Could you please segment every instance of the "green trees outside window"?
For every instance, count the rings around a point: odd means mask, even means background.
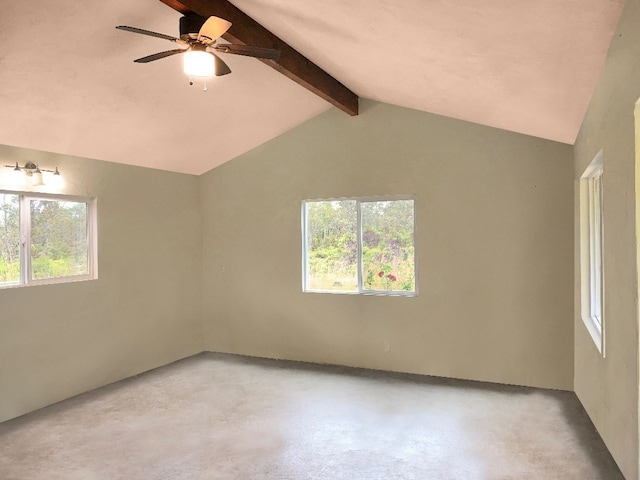
[[[37,279],[44,279],[82,275],[88,275],[87,212],[87,203],[51,200],[31,200],[30,204],[31,214],[31,258],[32,278]]]
[[[305,291],[410,293],[416,293],[414,229],[414,199],[385,199],[379,200],[357,199],[306,201],[304,205],[304,231]]]
[[[307,247],[306,251],[307,271],[307,289],[325,291],[333,290],[342,291],[358,291],[358,283],[357,203],[353,200],[343,200],[339,201],[322,201],[306,202]]]

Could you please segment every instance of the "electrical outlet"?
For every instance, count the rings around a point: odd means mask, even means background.
[[[386,353],[390,352],[391,349],[389,341],[386,341],[386,339],[383,343],[383,351]]]

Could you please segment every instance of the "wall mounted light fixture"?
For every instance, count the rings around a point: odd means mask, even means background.
[[[43,172],[49,173],[47,184],[57,188],[62,187],[63,183],[62,177],[57,167],[55,167],[55,170],[41,169],[35,164],[32,162],[27,162],[22,168],[16,161],[15,165],[6,165],[4,166],[13,170],[11,174],[11,183],[15,185],[22,185],[39,186],[45,184]]]

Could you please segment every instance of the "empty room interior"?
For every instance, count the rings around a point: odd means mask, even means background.
[[[5,2],[0,20],[0,276],[0,479],[204,478],[601,479],[640,480],[638,277],[638,201],[636,104],[640,96],[640,0],[432,2],[392,1],[123,0],[78,2]]]

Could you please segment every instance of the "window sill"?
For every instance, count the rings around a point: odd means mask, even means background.
[[[329,294],[340,295],[350,295],[373,296],[398,297],[417,297],[419,293],[415,292],[395,291],[394,292],[384,291],[337,291],[325,290],[327,291],[319,290],[303,290],[303,293]]]
[[[0,284],[0,290],[17,288],[59,284],[70,283],[82,282],[86,281],[97,280],[97,277],[88,276],[87,274],[82,276],[66,277],[60,278],[37,280],[32,281],[29,283],[10,283]]]

